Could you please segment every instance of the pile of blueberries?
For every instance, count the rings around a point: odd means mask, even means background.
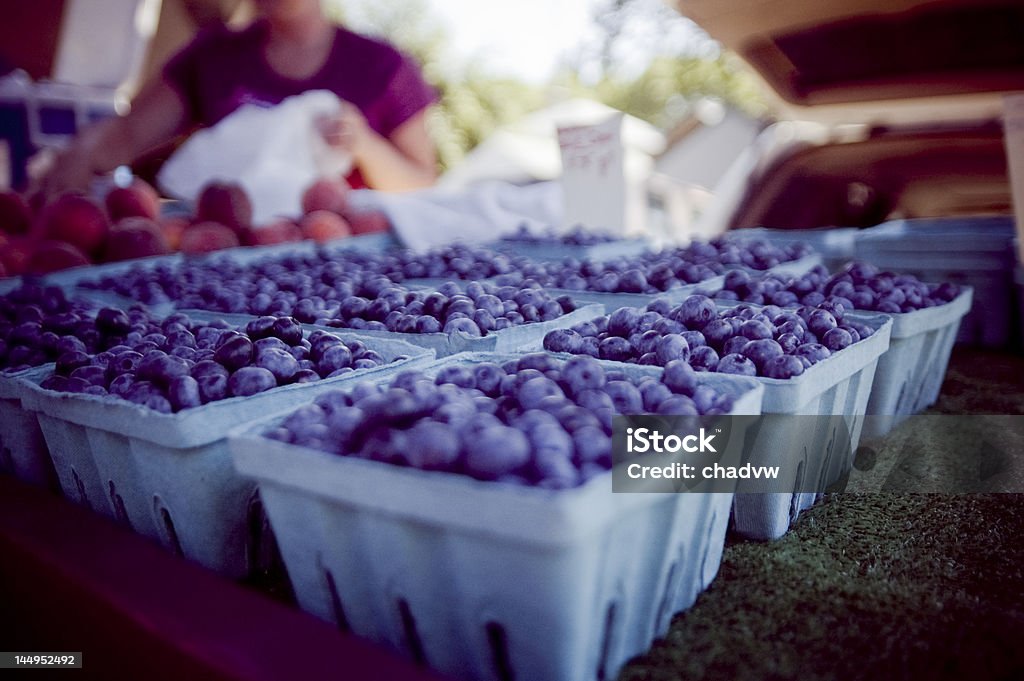
[[[432,380],[416,370],[399,373],[387,386],[360,381],[349,391],[333,391],[320,395],[314,403],[298,409],[265,435],[273,439],[335,453],[428,470],[461,473],[479,479],[556,489],[574,487],[611,468],[612,414],[660,413],[697,416],[729,413],[733,406],[732,398],[700,383],[697,373],[684,361],[669,362],[659,378],[632,379],[617,371],[609,371],[591,357],[579,356],[564,361],[545,353],[533,353],[501,365],[488,362],[446,366]]]
[[[663,299],[655,299],[643,309],[627,307],[568,328],[551,331],[544,338],[544,346],[548,351],[587,355],[607,360],[664,366],[675,360],[687,361],[695,370],[783,379],[801,375],[807,368],[874,333],[872,327],[846,318],[842,303],[824,302],[817,307],[803,306],[788,311],[774,305],[759,308],[745,303],[720,312],[711,298],[698,294],[690,296],[675,308]]]
[[[41,383],[42,388],[64,392],[117,396],[165,414],[232,397],[253,395],[283,385],[311,382],[385,364],[383,356],[358,341],[345,342],[330,333],[318,330],[305,339],[299,322],[290,317],[261,317],[250,321],[243,329],[232,329],[225,321],[194,322],[180,312],[159,321],[143,312],[104,308],[96,314],[96,326],[110,343],[103,352],[91,352],[81,343],[62,352],[56,359],[55,372]]]
[[[0,370],[11,372],[42,365],[55,360],[67,351],[98,352],[121,342],[121,338],[110,331],[96,315],[96,305],[84,300],[69,300],[60,288],[32,283],[26,283],[0,298]],[[141,307],[133,309],[133,314],[144,318],[148,314]]]
[[[948,303],[960,294],[959,287],[951,283],[931,284],[923,283],[912,275],[882,271],[868,263],[852,261],[831,277],[824,267],[819,266],[798,277],[775,274],[751,275],[742,271],[733,271],[726,274],[723,289],[713,294],[716,299],[740,301],[757,304],[769,304],[786,307],[799,305],[816,306],[824,302],[843,304],[845,309],[867,310],[893,314],[904,313]]]
[[[552,262],[531,262],[495,279],[501,283],[536,283],[548,287],[572,290],[617,293],[641,293],[654,294],[667,291],[680,286],[699,283],[726,272],[727,268],[741,266],[761,270],[802,257],[810,252],[805,243],[781,247],[764,242],[719,239],[708,242],[695,242],[685,247],[601,260],[567,258]]]
[[[577,225],[564,232],[560,233],[552,227],[539,231],[532,231],[527,224],[521,224],[513,233],[503,236],[501,240],[503,242],[539,245],[553,245],[590,246],[617,241],[623,238],[610,232],[589,229],[581,225]]]
[[[447,282],[434,291],[411,291],[395,286],[383,289],[373,298],[351,296],[342,300],[333,316],[320,323],[331,327],[411,333],[462,333],[474,338],[519,325],[553,320],[577,309],[574,301],[568,296],[555,297],[540,287],[499,286],[489,282]]]
[[[761,270],[802,256],[808,251],[803,244],[780,247],[763,242],[722,239],[709,242],[696,242],[686,247],[603,261],[567,258],[559,262],[535,262],[522,256],[506,255],[485,247],[456,244],[437,248],[423,254],[401,249],[375,253],[322,248],[313,253],[276,256],[244,264],[225,256],[148,267],[136,266],[114,277],[105,277],[82,285],[112,292],[149,304],[175,302],[180,309],[191,308],[234,313],[295,316],[307,324],[332,315],[332,309],[351,295],[371,299],[381,290],[416,278],[440,278],[474,281],[492,279],[501,285],[537,285],[553,288],[607,292],[660,293],[682,285],[701,282],[725,272],[727,267],[744,266]]]

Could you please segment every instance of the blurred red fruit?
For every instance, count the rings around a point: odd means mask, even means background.
[[[356,235],[373,233],[386,232],[390,230],[390,222],[385,213],[378,211],[348,211],[345,216],[351,226],[352,233]]]
[[[317,210],[306,215],[301,219],[300,227],[304,238],[313,240],[321,243],[351,236],[352,232],[348,222],[338,214],[325,210]]]
[[[75,194],[64,194],[46,207],[43,214],[44,235],[50,239],[67,242],[87,254],[94,254],[101,248],[109,230],[109,225],[103,210],[95,203],[86,197]]]
[[[28,204],[22,196],[14,192],[0,192],[0,232],[18,235],[28,233],[32,222],[32,212]]]
[[[240,184],[221,182],[213,182],[206,185],[201,192],[197,203],[196,222],[215,222],[225,226],[240,234],[252,224],[252,203]]]
[[[290,220],[282,218],[270,224],[252,230],[252,245],[268,245],[299,241],[303,239],[303,233],[299,226],[294,222]]]
[[[44,274],[65,269],[92,264],[87,255],[74,245],[67,242],[55,240],[47,240],[38,243],[29,257],[26,267],[26,274]]]
[[[160,226],[151,219],[140,217],[128,217],[118,222],[111,230],[104,248],[104,261],[116,261],[150,256],[165,255],[171,252]]]
[[[0,248],[0,261],[4,266],[7,276],[17,276],[25,273],[29,259],[36,245],[36,240],[25,237],[11,237]]]
[[[319,179],[307,188],[302,197],[302,207],[304,215],[319,210],[325,210],[337,213],[343,213],[347,206],[347,197],[350,187],[344,180]]]
[[[179,250],[182,234],[189,224],[188,220],[182,217],[176,216],[162,217],[157,221],[170,250],[175,251]]]
[[[188,254],[198,254],[211,252],[227,248],[236,247],[240,245],[238,234],[227,226],[214,222],[198,222],[186,228],[182,233],[179,247],[182,252]]]
[[[110,220],[115,222],[127,217],[141,217],[155,219],[159,216],[160,208],[159,195],[153,187],[140,178],[134,178],[131,184],[127,187],[117,187],[108,192],[105,198],[105,204]]]

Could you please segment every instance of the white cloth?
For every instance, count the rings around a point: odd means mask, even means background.
[[[431,189],[407,193],[388,193],[369,190],[356,190],[351,195],[351,203],[356,208],[381,210],[388,216],[400,241],[413,250],[421,251],[457,240],[468,243],[481,243],[495,240],[504,234],[511,233],[524,223],[533,231],[541,231],[560,224],[563,210],[562,190],[558,182],[545,182],[522,186],[499,181],[478,183],[461,190]]]
[[[253,206],[253,223],[258,226],[267,223],[280,216],[296,217],[301,214],[301,199],[304,191],[319,177],[347,175],[352,163],[351,157],[328,146],[314,124],[319,115],[337,113],[342,101],[332,92],[318,90],[287,98],[275,107],[265,108],[252,105],[243,106],[213,126],[193,134],[164,165],[157,178],[160,186],[167,194],[184,200],[195,201],[204,185],[214,180],[237,182],[247,191]]]

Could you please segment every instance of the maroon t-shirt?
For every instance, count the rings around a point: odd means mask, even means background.
[[[222,25],[204,31],[164,66],[163,77],[184,99],[190,120],[196,126],[212,126],[246,103],[270,107],[289,97],[313,90],[328,90],[359,107],[371,128],[386,137],[403,123],[436,100],[436,93],[423,79],[418,66],[408,57],[386,43],[338,27],[329,55],[321,69],[307,79],[298,80],[282,76],[267,63],[263,51],[268,27],[265,22],[259,21],[241,31],[233,31]],[[366,186],[355,170],[348,180],[354,186]]]

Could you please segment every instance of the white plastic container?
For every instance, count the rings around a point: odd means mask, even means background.
[[[749,486],[740,481],[733,508],[733,527],[740,534],[751,539],[772,540],[783,536],[801,512],[808,508],[821,496],[820,492],[801,491],[811,488],[825,489],[841,481],[851,470],[855,451],[859,442],[878,361],[889,345],[892,322],[888,315],[863,315],[861,321],[877,330],[873,335],[812,366],[800,376],[786,380],[758,377],[765,389],[761,413],[790,416],[799,418],[766,419],[755,437],[751,464],[765,466],[779,466],[781,471],[792,476],[792,493],[744,493]]]
[[[967,287],[960,295],[948,304],[907,313],[891,315],[893,322],[889,349],[879,358],[869,402],[862,437],[866,439],[881,437],[910,415],[921,412],[937,400],[961,320],[971,310],[973,290]],[[860,318],[865,312],[851,311],[846,315],[852,319]]]
[[[1015,259],[1012,247],[1015,230],[1013,218],[1000,217],[968,217],[895,221],[862,231],[856,236],[855,256],[881,268],[915,275],[922,281],[945,281],[973,287],[974,295],[971,310],[961,322],[957,341],[989,347],[1004,347],[1011,340],[1013,324],[1012,278]]]
[[[858,320],[877,330],[873,335],[814,365],[800,376],[786,380],[756,377],[765,389],[760,413],[796,417],[761,420],[759,430],[747,437],[754,437],[750,462],[753,466],[778,466],[783,474],[791,476],[787,485],[793,493],[751,492],[758,484],[739,482],[733,507],[733,529],[749,539],[772,540],[783,536],[801,511],[810,507],[821,495],[804,489],[824,489],[841,482],[851,469],[854,454],[860,439],[877,364],[889,345],[892,322],[890,316],[877,313],[862,313]],[[636,365],[602,360],[602,363],[621,371]],[[719,309],[734,307],[735,303],[719,303]],[[730,378],[740,378],[727,374],[700,374]],[[847,435],[837,440],[837,433]]]
[[[163,414],[116,397],[63,393],[41,389],[38,384],[53,372],[48,368],[23,375],[22,406],[36,414],[65,495],[160,541],[168,548],[226,576],[239,577],[262,565],[257,560],[267,538],[251,530],[260,526],[261,512],[252,482],[234,473],[226,440],[229,430],[272,414],[285,412],[321,393],[349,382],[424,365],[433,358],[430,352],[392,339],[365,343],[389,361],[400,354],[410,358],[310,383],[284,386],[252,396],[226,399],[173,414]],[[337,333],[344,340],[358,339],[353,334]]]
[[[9,373],[0,372],[0,470],[31,484],[52,489],[59,489],[51,460],[35,414],[22,409],[21,398],[24,388],[19,378],[32,369],[19,372]]]
[[[614,678],[623,664],[666,632],[673,613],[689,607],[715,576],[721,557],[732,494],[668,493],[614,494],[609,472],[575,489],[553,491],[478,481],[465,476],[417,470],[317,451],[263,438],[260,434],[280,420],[276,418],[233,435],[230,442],[237,469],[256,479],[301,608],[412,657],[441,672],[465,679],[524,679],[574,681]],[[737,408],[757,411],[761,395],[757,382],[707,377],[738,397]],[[453,356],[449,361],[504,361],[509,356]],[[653,367],[634,367],[637,373],[650,374]]]

